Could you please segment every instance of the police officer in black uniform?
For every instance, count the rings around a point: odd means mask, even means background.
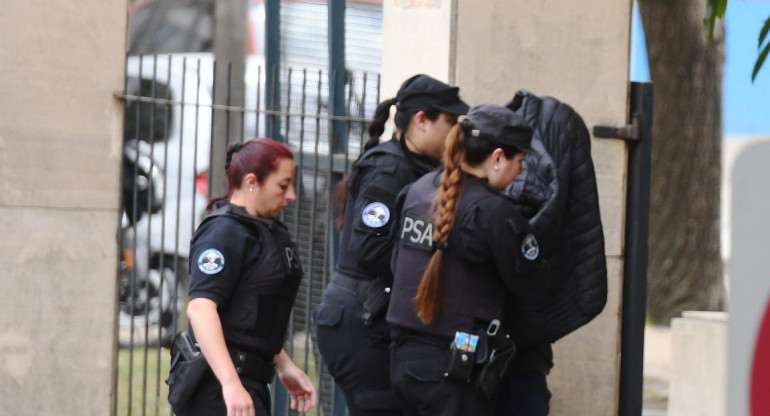
[[[531,147],[532,130],[521,117],[504,107],[484,105],[471,108],[467,116],[447,137],[444,171],[428,173],[405,189],[399,198],[399,223],[393,260],[394,282],[387,319],[391,326],[394,343],[391,361],[391,374],[396,400],[406,415],[491,415],[495,413],[494,397],[499,383],[510,365],[520,336],[538,329],[529,324],[526,313],[515,314],[517,322],[505,322],[507,305],[527,311],[527,307],[544,298],[548,285],[537,272],[540,265],[538,242],[514,204],[499,192],[520,173],[525,152],[537,153]]]
[[[270,139],[257,139],[241,144],[231,145],[227,153],[227,198],[216,202],[216,209],[198,227],[191,244],[191,277],[188,312],[193,335],[211,369],[203,377],[189,401],[173,409],[177,415],[269,415],[271,407],[267,383],[271,382],[276,372],[291,395],[293,409],[304,412],[315,406],[316,394],[310,379],[293,364],[282,348],[291,309],[303,273],[295,247],[285,226],[276,217],[296,196],[293,185],[295,170],[292,152],[285,146]]]
[[[351,415],[401,415],[392,398],[389,374],[389,328],[384,319],[392,280],[389,261],[394,241],[390,238],[394,203],[399,191],[406,185],[438,166],[447,134],[457,120],[457,116],[466,113],[469,107],[458,96],[459,89],[425,75],[416,75],[403,83],[395,98],[384,101],[377,108],[374,121],[369,127],[370,138],[363,153],[353,166],[351,173],[341,184],[344,205],[339,261],[331,283],[325,290],[322,303],[315,313],[318,347],[330,373],[344,393]],[[378,144],[392,105],[396,105],[395,123],[397,130],[392,140]]]

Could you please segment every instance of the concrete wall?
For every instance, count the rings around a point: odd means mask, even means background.
[[[686,311],[681,318],[674,318],[671,323],[672,345],[672,370],[669,392],[668,415],[673,416],[688,416],[692,415],[709,416],[722,416],[726,414],[727,340],[727,314],[723,312]],[[738,415],[742,413],[729,413]]]
[[[462,95],[471,105],[488,102],[502,104],[510,99],[519,88],[536,94],[553,96],[568,103],[582,115],[589,129],[596,124],[620,126],[627,122],[629,82],[628,78],[631,1],[602,0],[589,2],[554,0],[535,2],[520,0],[386,0],[384,4],[382,97],[392,97],[404,79],[417,72],[427,73],[460,86]],[[558,342],[555,348],[555,368],[548,380],[553,393],[552,415],[612,415],[617,412],[619,356],[620,302],[622,283],[626,161],[626,144],[616,140],[593,140],[592,151],[597,174],[608,261],[610,297],[604,312],[590,324]]]
[[[424,73],[441,80],[449,80],[453,65],[450,65],[450,55],[453,49],[450,41],[453,37],[453,0],[383,0],[383,40],[381,88],[381,97],[385,99],[394,97],[402,82],[416,73]]]
[[[125,43],[126,1],[108,2],[100,0],[62,1],[29,0],[5,2],[0,13],[0,231],[0,250],[3,254],[0,299],[0,406],[2,415],[109,415],[111,408],[116,282],[116,242],[122,110],[112,93],[122,90]]]

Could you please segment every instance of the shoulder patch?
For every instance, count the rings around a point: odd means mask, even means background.
[[[225,259],[222,253],[215,249],[211,248],[203,251],[199,256],[197,260],[198,269],[204,274],[211,275],[221,272],[224,268],[225,263]]]
[[[524,258],[528,260],[532,261],[538,258],[539,254],[539,244],[536,238],[532,233],[528,233],[523,240],[521,248],[521,252]]]
[[[371,228],[380,228],[386,225],[390,218],[390,210],[383,202],[372,202],[365,206],[362,212],[362,220],[365,225]]]

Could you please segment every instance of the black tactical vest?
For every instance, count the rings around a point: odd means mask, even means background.
[[[256,266],[249,268],[249,275],[241,276],[238,286],[226,304],[220,305],[218,312],[225,332],[227,345],[272,356],[280,352],[284,342],[288,322],[303,271],[296,247],[285,225],[280,220],[257,218],[246,214],[242,208],[226,205],[205,218],[204,223],[220,216],[235,218],[257,235],[261,251]]]
[[[441,172],[427,174],[415,182],[408,191],[401,213],[399,229],[396,235],[398,254],[394,267],[394,280],[387,320],[393,325],[419,332],[448,337],[453,337],[456,331],[471,332],[480,327],[486,327],[491,320],[501,318],[506,291],[490,254],[483,249],[485,243],[484,236],[467,225],[469,216],[482,215],[481,205],[496,195],[477,178],[466,178],[462,195],[456,211],[455,220],[443,257],[441,281],[442,291],[442,308],[437,322],[429,326],[423,324],[417,316],[414,299],[424,272],[433,254],[433,218],[431,209],[440,181]]]

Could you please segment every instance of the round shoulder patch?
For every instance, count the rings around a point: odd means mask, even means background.
[[[535,260],[539,255],[539,244],[536,238],[532,233],[528,233],[523,240],[521,248],[521,252],[524,258],[528,260]]]
[[[390,212],[388,207],[383,202],[372,202],[365,206],[362,212],[362,220],[365,225],[372,228],[379,228],[385,226],[388,222],[390,218]]]
[[[197,260],[198,269],[204,274],[211,275],[218,273],[223,270],[225,263],[225,259],[222,253],[215,249],[211,248],[203,251],[199,256]]]

